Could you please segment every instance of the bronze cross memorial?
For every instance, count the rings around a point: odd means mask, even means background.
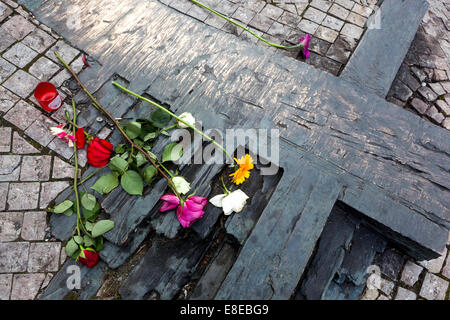
[[[263,47],[246,42],[184,15],[156,0],[138,1],[127,0],[63,1],[22,0],[36,17],[95,60],[79,77],[100,102],[117,118],[146,117],[153,107],[115,88],[111,81],[116,81],[131,90],[163,104],[177,114],[189,111],[208,129],[223,131],[233,129],[253,130],[268,129],[271,145],[278,141],[279,149],[276,174],[258,175],[244,190],[253,197],[244,210],[225,219],[220,209],[208,204],[205,216],[186,231],[181,228],[174,214],[160,214],[160,197],[168,186],[162,179],[141,197],[130,196],[119,188],[101,198],[101,206],[117,226],[105,235],[105,248],[101,252],[102,262],[94,269],[82,269],[82,286],[77,292],[79,300],[93,298],[111,270],[123,270],[131,258],[137,260],[117,288],[122,299],[174,299],[188,284],[190,299],[332,299],[355,298],[362,294],[367,276],[366,270],[373,262],[375,256],[389,244],[416,259],[434,259],[445,249],[450,225],[450,132],[434,125],[386,101],[385,97],[427,8],[424,0],[384,0],[381,9],[381,28],[367,30],[341,76],[337,77]],[[189,164],[182,167],[183,176],[188,177],[199,193],[206,196],[218,191],[216,178],[228,168],[226,164]],[[75,98],[80,109],[79,124],[95,134],[109,123],[96,121],[101,114],[89,105],[91,100],[81,91]],[[71,292],[66,286],[68,261],[43,293],[41,299],[62,299]],[[69,238],[73,227],[65,217],[53,215],[51,221],[53,235],[62,241]],[[70,5],[81,9],[79,29],[71,26]],[[242,145],[262,159],[274,161],[270,156],[252,148],[250,141]],[[115,145],[122,139],[116,129],[111,139]]]

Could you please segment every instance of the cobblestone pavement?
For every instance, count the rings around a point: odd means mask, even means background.
[[[78,72],[83,68],[82,53],[68,44],[50,29],[37,21],[23,9],[11,0],[0,0],[0,27],[2,36],[0,40],[0,300],[36,298],[65,260],[63,244],[50,237],[46,208],[59,193],[70,185],[74,170],[71,161],[74,152],[63,143],[50,134],[49,127],[61,122],[65,110],[72,110],[67,103],[73,94],[70,76],[54,58],[53,51],[58,50],[66,61]],[[302,31],[314,33],[313,54],[309,62],[315,64],[315,60],[326,61],[317,65],[322,68],[331,65],[328,71],[337,74],[352,52],[363,32],[363,24],[371,10],[352,0],[318,1],[294,1],[290,3],[267,3],[263,1],[209,1],[219,4],[216,8],[253,28],[272,41],[289,41],[288,35],[295,34],[296,40]],[[441,258],[427,262],[415,262],[393,250],[388,250],[377,260],[381,270],[382,285],[380,290],[366,290],[363,299],[449,299],[450,257],[445,251]],[[32,94],[37,83],[43,80],[53,82],[66,102],[63,108],[52,114],[46,113],[39,107]],[[164,2],[205,22],[230,32],[238,32],[210,15],[182,0]],[[341,40],[354,43],[341,60],[333,56],[342,45]],[[85,155],[80,153],[81,165],[85,164]],[[443,51],[449,54],[448,41],[446,46]]]
[[[428,0],[430,6],[424,18],[406,57],[387,96],[387,100],[407,109],[436,124],[450,130],[450,22],[450,0]]]
[[[365,30],[368,17],[373,13],[378,0],[229,0],[202,0],[201,2],[245,26],[263,38],[276,44],[295,45],[305,33],[311,34],[312,38],[310,46],[311,56],[306,62],[335,75],[339,74],[355,49]],[[187,0],[159,0],[177,10],[214,27],[236,35],[246,40],[266,46],[266,44],[234,25]],[[271,47],[278,52],[296,58],[299,50],[288,51]]]
[[[37,104],[32,94],[35,87],[39,81],[50,81],[59,87],[59,93],[64,98],[68,98],[71,92],[65,85],[70,75],[55,60],[53,52],[56,48],[75,70],[80,71],[83,66],[80,52],[67,44],[51,30],[34,19],[24,10],[12,1],[0,2],[0,88],[0,300],[32,299],[46,286],[65,260],[65,255],[62,244],[50,237],[46,209],[56,195],[69,186],[73,177],[74,169],[70,162],[74,151],[50,133],[49,127],[56,125],[64,113],[63,107],[53,114],[46,113]],[[72,109],[66,104],[64,109]]]

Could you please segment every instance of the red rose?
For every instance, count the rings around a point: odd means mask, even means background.
[[[111,156],[111,154],[114,148],[112,144],[105,140],[100,139],[95,137],[91,142],[87,148],[87,162],[94,167],[101,168],[107,165]]]
[[[86,139],[85,138],[85,133],[83,128],[79,128],[76,132],[75,135],[76,141],[76,145],[77,149],[83,149],[85,144]]]
[[[95,266],[98,262],[99,260],[99,256],[98,252],[90,250],[86,250],[86,249],[82,251],[82,254],[80,254],[79,259],[80,263],[81,263],[89,268],[91,268]],[[84,255],[84,257],[81,256]]]

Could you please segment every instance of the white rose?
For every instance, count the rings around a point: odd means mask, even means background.
[[[225,215],[229,215],[233,212],[237,213],[241,211],[249,198],[242,190],[237,190],[232,192],[227,195],[226,194],[222,194],[215,196],[209,200],[214,206],[218,207],[222,207],[223,211]]]
[[[188,112],[187,112],[180,114],[179,118],[193,126],[195,125],[196,120],[192,114]],[[180,121],[178,121],[177,126],[180,128],[188,128],[188,126],[184,123]]]
[[[188,193],[190,190],[190,183],[185,180],[186,179],[180,176],[177,176],[172,179],[172,181],[175,187],[177,192],[184,195]]]

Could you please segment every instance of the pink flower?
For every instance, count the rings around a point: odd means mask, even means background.
[[[161,198],[164,202],[159,211],[164,212],[177,208],[177,217],[179,221],[183,228],[187,228],[191,226],[194,222],[202,218],[205,212],[203,210],[207,203],[207,198],[196,196],[192,196],[185,200],[182,209],[178,197],[172,194],[164,194]]]
[[[62,140],[67,143],[71,147],[73,146],[73,142],[77,141],[76,140],[75,136],[69,134],[64,130],[64,126],[65,125],[61,124],[56,127],[51,127],[50,129],[52,133],[52,134],[56,135]]]
[[[309,50],[309,44],[311,39],[311,35],[309,34],[304,35],[306,36],[301,37],[299,41],[300,43],[301,52],[303,59],[305,59],[309,58],[310,55]]]

